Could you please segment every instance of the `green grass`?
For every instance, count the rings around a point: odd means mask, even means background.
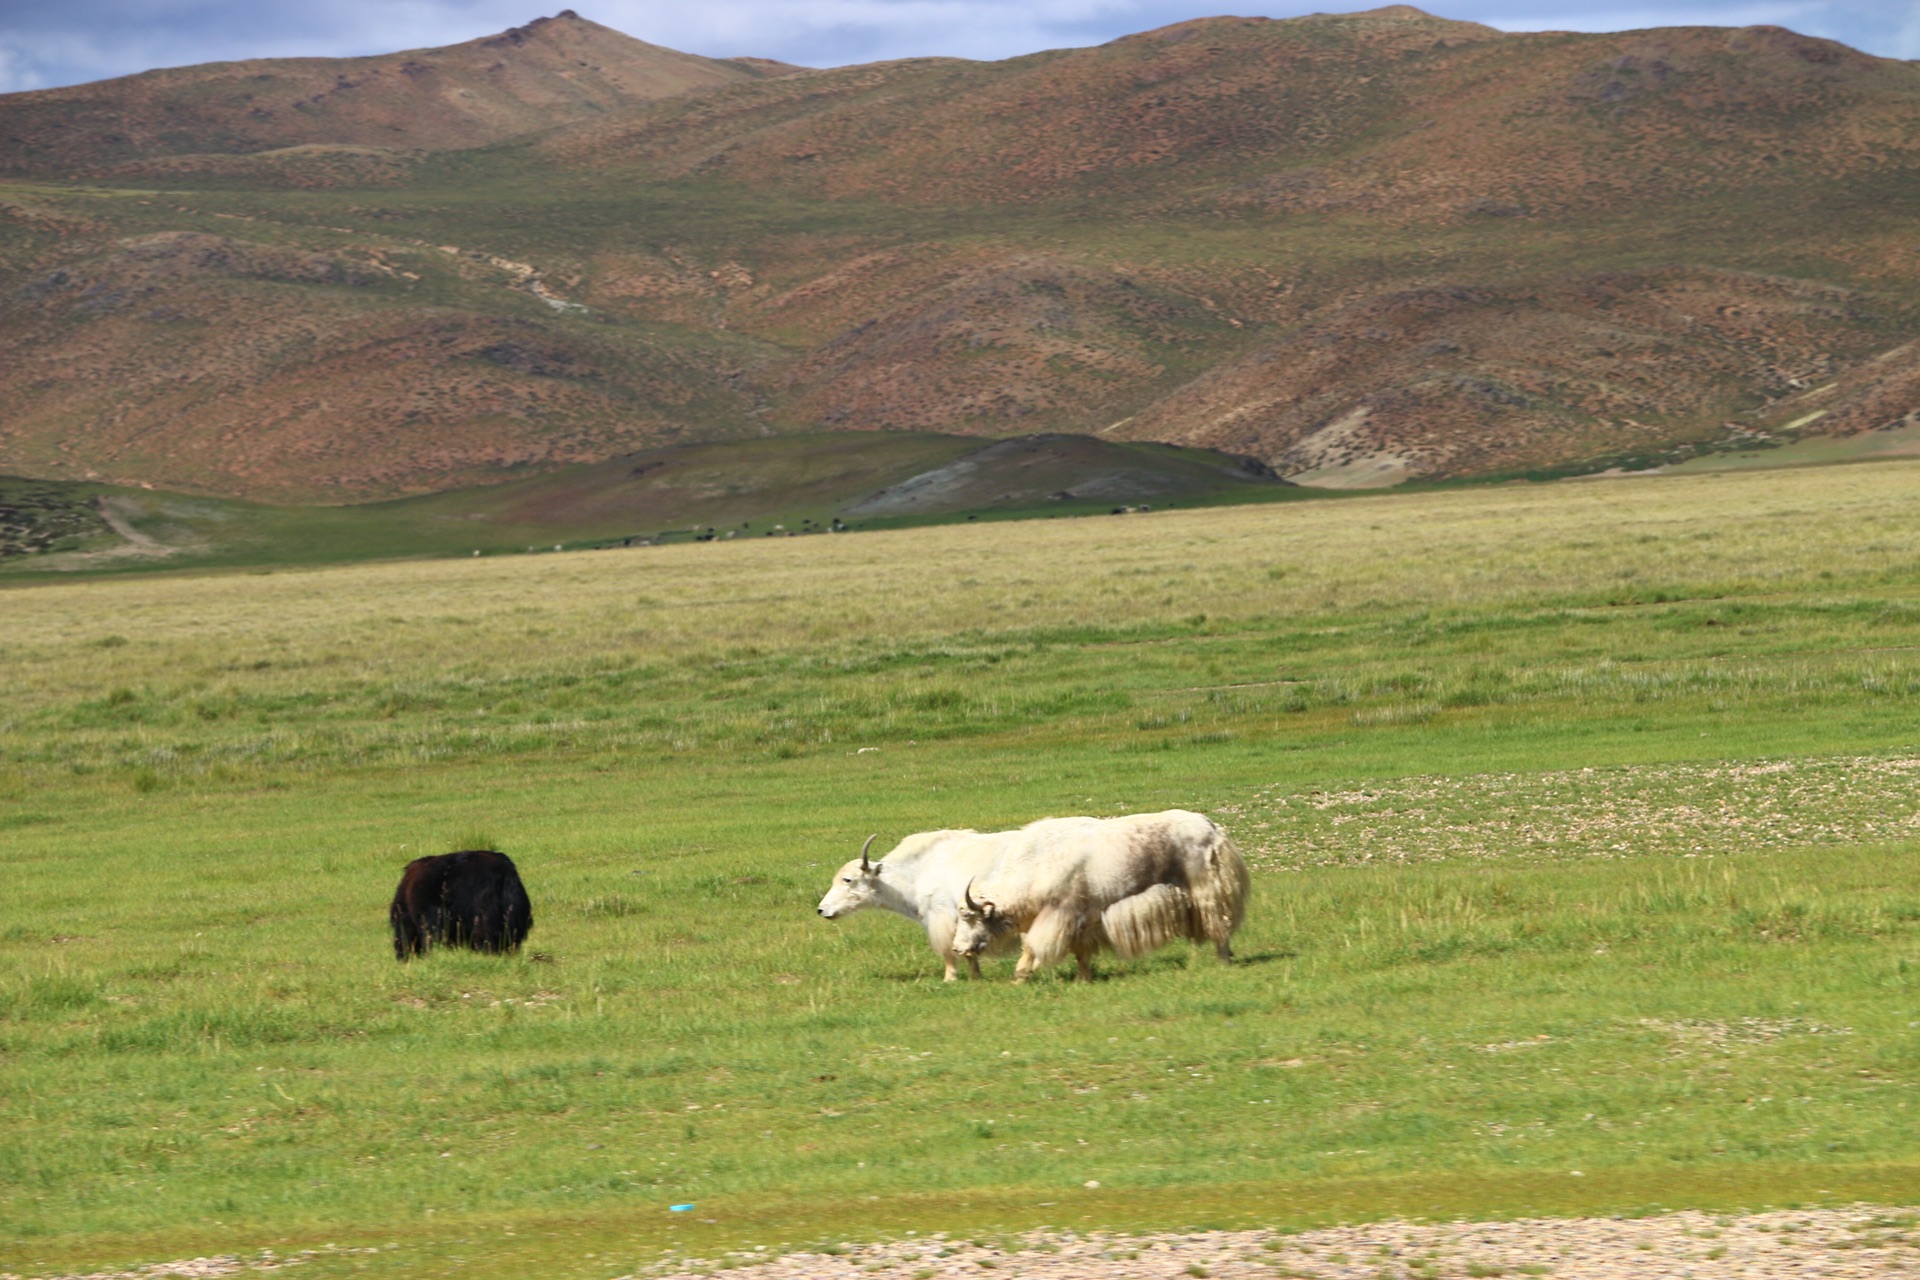
[[[1888,467],[1537,486],[612,553],[17,585],[0,596],[0,847],[9,887],[0,930],[0,1268],[20,1273],[224,1251],[313,1249],[313,1274],[417,1271],[458,1255],[475,1274],[620,1275],[656,1256],[916,1230],[1317,1222],[1366,1216],[1606,1212],[1858,1199],[1909,1203],[1920,1187],[1911,1105],[1920,950],[1915,704],[1920,698],[1920,469]],[[1101,966],[1099,983],[943,984],[919,934],[891,916],[824,924],[811,905],[865,834],[1174,806],[1213,811],[1248,849],[1256,895],[1232,968],[1180,949]],[[390,959],[382,907],[405,860],[486,835],[518,859],[535,900],[536,930],[517,960],[444,953],[404,968]]]
[[[16,557],[77,549],[109,532],[103,520],[87,501],[88,495],[78,486],[0,476],[0,562]]]
[[[134,571],[342,564],[365,560],[539,553],[818,532],[913,528],[929,524],[1103,515],[1138,504],[1194,506],[1321,499],[1331,495],[1248,474],[1230,454],[1145,443],[1069,442],[1037,466],[1030,456],[975,459],[964,485],[927,493],[910,508],[875,514],[860,504],[907,480],[960,461],[990,446],[980,438],[909,432],[852,432],[778,437],[649,450],[601,463],[404,499],[341,506],[273,505],[91,483],[24,480],[0,476],[0,574],[12,576],[125,574]],[[151,545],[142,550],[114,534],[93,506],[107,500]],[[1041,497],[1089,484],[1099,496]]]

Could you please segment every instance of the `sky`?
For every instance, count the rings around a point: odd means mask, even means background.
[[[936,55],[996,59],[1042,49],[1089,45],[1190,18],[1229,13],[1284,17],[1369,8],[1388,0],[1264,0],[848,0],[501,0],[5,0],[0,0],[0,92],[73,84],[157,67],[260,57],[361,55],[450,44],[494,33],[571,4],[583,16],[650,42],[709,56],[757,55],[812,66],[830,66],[897,57]],[[1477,21],[1506,30],[1611,31],[1655,26],[1772,24],[1838,40],[1878,55],[1920,60],[1920,0],[1677,0],[1664,4],[1625,0],[1432,0],[1420,6],[1440,16]]]

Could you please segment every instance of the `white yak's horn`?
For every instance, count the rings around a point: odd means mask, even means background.
[[[877,832],[869,836],[863,845],[860,856],[862,872],[866,872],[871,870],[867,855],[872,844],[877,837]]]

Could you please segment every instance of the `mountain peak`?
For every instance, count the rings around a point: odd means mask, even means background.
[[[625,39],[630,38],[582,17],[573,9],[564,9],[551,17],[537,17],[521,26],[511,27],[494,36],[481,38],[479,43],[486,47],[521,44],[530,37],[544,33],[546,28],[557,26],[562,31],[574,29],[603,32]]]
[[[486,145],[649,100],[781,73],[772,68],[687,54],[633,38],[567,10],[458,45],[355,58],[260,59],[171,69],[59,89],[0,95],[9,127],[0,139],[0,172],[101,173],[126,163],[149,164],[164,157],[245,155],[313,144],[361,146],[413,152]]]

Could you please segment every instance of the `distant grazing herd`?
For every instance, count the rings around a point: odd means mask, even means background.
[[[1013,981],[1023,982],[1036,970],[1074,957],[1080,979],[1091,978],[1091,957],[1107,949],[1126,959],[1144,955],[1178,938],[1212,944],[1221,961],[1231,960],[1230,939],[1243,920],[1250,884],[1246,864],[1230,837],[1206,816],[1182,810],[1110,818],[1047,818],[1013,831],[941,830],[910,835],[878,861],[870,860],[871,835],[858,856],[841,867],[817,910],[828,921],[871,906],[891,911],[922,925],[951,982],[962,959],[977,978],[981,954],[1019,954]],[[533,926],[530,901],[512,860],[495,850],[469,850],[413,860],[405,869],[390,908],[396,958],[405,961],[439,944],[493,953],[517,952]]]

